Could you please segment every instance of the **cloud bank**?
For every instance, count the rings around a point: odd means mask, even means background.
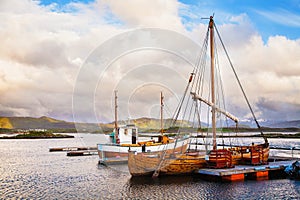
[[[157,0],[153,1],[142,0],[122,1],[98,1],[87,3],[74,2],[64,5],[51,4],[46,6],[37,1],[4,0],[0,2],[0,44],[0,116],[29,116],[38,117],[43,115],[73,121],[73,99],[74,89],[82,66],[86,63],[86,59],[102,44],[117,35],[131,30],[150,27],[174,31],[187,36],[201,46],[207,27],[207,21],[198,20],[200,15],[207,16],[205,6],[197,8],[197,13],[193,13],[195,8],[174,0],[168,1]],[[251,103],[254,107],[258,118],[273,120],[294,120],[300,118],[300,100],[299,96],[300,74],[300,39],[292,40],[283,35],[274,35],[269,37],[267,41],[263,41],[262,37],[249,17],[246,13],[232,14],[224,12],[220,14],[224,20],[218,27],[239,76]],[[103,75],[103,83],[99,82],[96,88],[92,88],[96,100],[92,104],[97,120],[102,121],[113,121],[113,91],[118,89],[121,114],[120,118],[126,119],[130,117],[158,117],[159,90],[164,90],[169,107],[170,113],[174,110],[182,92],[192,68],[188,63],[169,52],[147,49],[129,53],[113,60]],[[230,79],[228,83],[226,93],[230,98],[231,111],[238,113],[240,118],[245,118],[250,115],[245,109],[241,95],[238,91],[229,85],[235,82]],[[94,76],[99,79],[98,75],[91,71],[84,83],[86,88],[95,87],[90,84],[90,79]],[[96,117],[82,113],[79,121],[94,122]],[[84,91],[82,91],[82,105],[92,102],[85,102]],[[169,85],[157,84],[159,80],[164,80]],[[260,14],[268,17],[273,17],[266,12]],[[131,40],[130,46],[138,41]],[[105,86],[106,90],[99,90]],[[170,41],[174,43],[179,41]]]

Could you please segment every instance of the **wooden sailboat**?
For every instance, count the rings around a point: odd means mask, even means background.
[[[121,126],[118,124],[117,103],[117,91],[115,91],[115,125],[113,133],[110,134],[110,142],[103,144],[97,144],[97,149],[99,157],[99,163],[104,164],[113,164],[127,162],[128,158],[128,149],[137,152],[150,152],[148,153],[167,151],[165,152],[176,151],[185,151],[188,145],[189,137],[185,137],[179,140],[176,140],[167,136],[163,134],[163,120],[161,120],[161,134],[156,142],[154,139],[148,140],[139,140],[138,132],[138,128],[133,124],[128,124]],[[161,92],[161,110],[163,106],[163,96]],[[161,118],[163,112],[161,111]]]
[[[268,163],[269,149],[268,141],[261,130],[257,120],[247,98],[230,60],[229,61],[244,96],[259,130],[264,138],[264,142],[260,144],[242,145],[238,145],[230,144],[226,149],[224,144],[223,146],[217,144],[217,118],[221,118],[220,116],[233,121],[236,125],[236,129],[237,131],[239,119],[220,107],[221,103],[216,94],[216,83],[221,84],[215,80],[215,45],[214,30],[216,29],[213,18],[211,15],[205,40],[203,45],[205,52],[209,40],[210,52],[210,76],[209,93],[210,100],[206,100],[203,96],[203,84],[204,69],[200,66],[205,65],[204,61],[199,61],[196,65],[190,76],[184,95],[188,94],[193,103],[189,108],[194,108],[195,110],[194,115],[197,119],[192,120],[198,122],[198,126],[194,130],[198,133],[205,134],[208,139],[212,135],[212,149],[210,149],[206,146],[204,150],[194,149],[194,151],[176,152],[177,151],[169,152],[141,153],[133,151],[129,151],[128,166],[130,172],[132,176],[138,176],[151,175],[155,177],[166,174],[167,175],[187,174],[192,173],[197,169],[206,167],[213,168],[230,168],[240,164],[245,164],[258,165]],[[201,108],[205,107],[203,105],[207,106],[207,110],[211,115],[211,126],[207,127],[205,132],[201,125]],[[182,99],[177,110],[174,121],[176,121],[182,106],[185,98]],[[206,54],[202,53],[203,60],[206,60]],[[221,40],[221,42],[228,58],[229,59],[227,52]],[[193,110],[191,109],[182,109],[185,110]],[[221,39],[218,33],[219,38]]]

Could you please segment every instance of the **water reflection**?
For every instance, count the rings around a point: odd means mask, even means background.
[[[155,179],[142,177],[132,178],[129,173],[127,165],[118,165],[106,167],[98,165],[98,156],[67,157],[65,152],[49,152],[49,147],[80,146],[85,146],[80,142],[82,138],[87,145],[91,145],[100,140],[97,135],[87,134],[86,139],[84,134],[80,134],[80,139],[28,140],[0,140],[0,199],[296,199],[300,197],[300,182],[286,179],[282,179],[266,181],[248,181],[236,183],[223,183],[207,181],[201,179],[197,177],[189,176],[163,177]],[[290,144],[288,140],[280,141],[278,139],[277,144]],[[293,144],[300,144],[300,140],[293,140]]]
[[[150,177],[132,177],[128,180],[127,185],[128,183],[129,187],[133,187],[143,185],[168,185],[175,184],[179,185],[184,184],[191,182],[193,182],[193,177],[191,176],[165,176],[157,178],[153,178],[149,176]]]
[[[123,189],[123,197],[128,197],[142,199],[232,199],[233,197],[229,192],[229,191],[237,193],[235,190],[238,186],[234,184],[226,183],[219,183],[207,181],[191,176],[168,176],[166,177],[161,177],[153,179],[152,177],[134,177],[130,178],[126,184]]]
[[[197,177],[189,176],[178,176],[174,177],[168,176],[170,177],[162,177],[154,179],[150,177],[134,177],[130,178],[123,188],[122,193],[122,197],[126,199],[128,198],[139,199],[298,199],[300,196],[300,182],[295,182],[286,179],[262,181],[255,181],[235,182],[231,183],[225,182],[212,182],[203,180]],[[292,182],[292,188],[288,185]]]

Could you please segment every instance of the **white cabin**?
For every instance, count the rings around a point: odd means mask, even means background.
[[[119,136],[118,137],[120,141],[119,145],[120,144],[136,144],[138,140],[138,128],[133,124],[126,124],[128,125],[120,126],[119,125],[118,130]],[[114,128],[114,132],[110,135],[110,142],[113,143],[118,143],[116,142],[116,138],[115,135],[116,131]]]

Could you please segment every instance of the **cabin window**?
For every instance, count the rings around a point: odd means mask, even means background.
[[[136,136],[136,129],[132,129],[132,136]]]

